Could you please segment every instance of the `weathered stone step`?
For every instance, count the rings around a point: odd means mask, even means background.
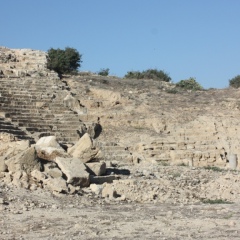
[[[49,132],[47,131],[51,132],[49,130],[45,128],[46,129],[42,128],[39,127],[40,128],[36,127],[26,127],[26,130],[32,133],[37,132]]]
[[[113,151],[125,151],[126,148],[121,146],[105,146],[101,147],[105,150],[110,151],[112,150]]]
[[[9,123],[0,123],[0,129],[3,130],[12,130],[10,129],[14,130],[18,130],[18,127],[15,126]]]
[[[125,156],[117,155],[104,155],[104,160],[107,161],[122,161],[127,160],[129,155],[123,155]]]
[[[22,102],[18,101],[20,102],[8,102],[10,103],[6,105],[5,103],[3,106],[5,109],[13,108],[16,109],[14,108],[19,109],[37,109],[36,104],[32,104],[31,102],[27,101]]]

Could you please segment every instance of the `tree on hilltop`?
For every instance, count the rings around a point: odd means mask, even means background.
[[[229,85],[234,88],[240,88],[240,75],[238,75],[233,78],[229,80]]]
[[[82,56],[76,49],[68,47],[66,47],[65,50],[61,49],[57,48],[59,49],[50,48],[48,51],[48,58],[47,67],[48,69],[56,71],[59,75],[66,74],[72,74],[77,72],[77,69],[82,65],[79,63],[83,62],[81,60]]]

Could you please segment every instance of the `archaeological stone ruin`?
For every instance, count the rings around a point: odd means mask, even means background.
[[[206,91],[186,92],[179,94],[172,94],[168,91],[174,84],[148,79],[138,80],[122,79],[110,76],[104,77],[88,72],[83,72],[73,76],[64,76],[61,80],[56,73],[47,69],[47,54],[41,51],[26,49],[10,49],[0,46],[0,179],[4,184],[33,191],[39,188],[48,190],[54,193],[74,194],[84,188],[104,197],[117,199],[123,201],[132,197],[144,201],[148,199],[162,199],[159,193],[160,189],[149,189],[151,194],[147,196],[134,195],[130,189],[136,188],[136,192],[140,191],[139,186],[133,178],[143,177],[149,179],[155,179],[157,185],[166,185],[165,179],[157,173],[157,168],[164,167],[174,169],[178,166],[183,166],[200,171],[204,168],[216,167],[225,170],[240,170],[237,159],[240,154],[240,130],[239,126],[240,106],[239,102],[240,90],[236,89],[211,89]]]

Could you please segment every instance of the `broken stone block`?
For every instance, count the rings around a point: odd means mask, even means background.
[[[97,195],[98,195],[102,193],[103,185],[95,184],[91,184],[90,187],[91,191]]]
[[[54,192],[62,193],[66,193],[68,192],[68,188],[66,182],[63,178],[59,177],[61,178],[49,178],[45,180],[44,181],[44,186],[45,184],[47,188]]]
[[[39,158],[49,161],[54,161],[57,156],[62,157],[68,157],[68,155],[64,150],[59,144],[56,140],[56,137],[54,136],[46,136],[48,137],[43,137],[39,139],[35,146],[36,151]]]
[[[53,178],[63,177],[62,176],[62,171],[60,170],[55,162],[50,162],[46,164],[44,164],[44,172],[45,172]]]
[[[38,182],[43,181],[47,178],[46,174],[43,174],[45,173],[38,171],[40,170],[34,170],[31,172],[31,176],[38,181]]]
[[[86,165],[88,170],[91,175],[93,175],[100,176],[105,174],[106,172],[106,163],[104,162],[93,162],[91,163],[92,162],[84,164]]]
[[[106,184],[103,186],[102,193],[102,197],[112,199],[117,198],[118,196],[116,191],[111,184]]]
[[[76,158],[65,158],[57,157],[56,160],[56,162],[63,173],[66,175],[67,179],[67,183],[72,185],[74,186],[78,186],[85,187],[89,186],[90,181],[89,180],[89,174],[87,171],[86,166],[82,163],[80,159]]]
[[[83,163],[86,163],[92,161],[98,161],[101,156],[100,157],[100,153],[99,149],[95,148],[93,145],[92,139],[90,137],[88,133],[85,133],[74,146],[68,149],[68,154],[69,154],[75,158],[79,158]]]

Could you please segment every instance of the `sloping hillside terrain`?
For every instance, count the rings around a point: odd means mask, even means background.
[[[73,76],[64,76],[61,80],[56,73],[46,69],[47,57],[46,53],[27,49],[16,49],[0,48],[0,227],[0,239],[7,239],[201,239],[238,239],[239,223],[238,211],[240,191],[239,186],[240,178],[237,158],[240,154],[239,143],[240,89],[212,89],[200,91],[172,91],[174,84],[150,79],[123,79],[112,76],[99,76],[85,71]]]

